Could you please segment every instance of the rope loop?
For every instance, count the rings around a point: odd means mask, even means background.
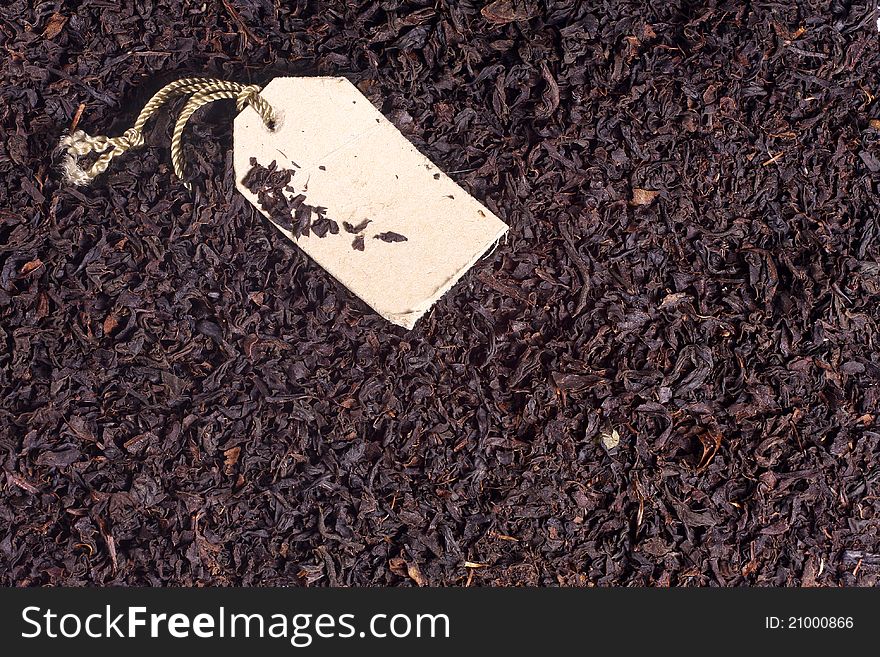
[[[276,115],[270,104],[260,95],[261,87],[257,85],[245,85],[235,82],[206,78],[182,78],[163,87],[147,103],[138,116],[133,126],[118,137],[91,136],[79,129],[61,139],[59,147],[66,151],[61,166],[64,179],[70,184],[81,186],[87,185],[107,169],[113,158],[144,144],[143,127],[167,101],[180,96],[189,96],[174,126],[171,144],[172,162],[175,173],[179,178],[184,179],[184,160],[182,150],[182,135],[187,122],[195,111],[206,104],[223,99],[235,99],[238,112],[249,106],[254,109],[269,129],[273,129],[276,121]],[[97,157],[88,169],[82,168],[81,159],[95,153]],[[187,188],[192,188],[188,182],[183,182]]]

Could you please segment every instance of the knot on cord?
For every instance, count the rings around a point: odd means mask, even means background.
[[[75,132],[61,139],[60,146],[67,150],[61,165],[66,181],[79,186],[87,185],[96,177],[105,171],[113,158],[131,149],[142,145],[144,141],[142,132],[135,128],[130,128],[118,137],[92,136],[81,130]],[[84,168],[81,164],[82,159],[93,153],[99,155],[88,169]]]

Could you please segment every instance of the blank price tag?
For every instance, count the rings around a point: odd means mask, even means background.
[[[409,329],[506,231],[508,226],[423,156],[346,78],[320,77],[316,78],[275,78],[260,93],[277,113],[278,121],[270,132],[254,109],[247,107],[234,120],[234,164],[238,190],[317,263],[387,320]]]

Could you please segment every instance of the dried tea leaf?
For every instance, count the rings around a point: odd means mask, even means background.
[[[43,261],[41,259],[37,258],[26,263],[22,266],[20,271],[21,275],[25,275],[37,269],[43,265]]]
[[[241,451],[240,445],[235,447],[231,448],[224,451],[224,471],[226,475],[231,475],[234,467],[237,464]]]
[[[656,558],[662,558],[671,551],[670,547],[661,537],[654,537],[642,541],[639,545],[640,550]]]
[[[408,572],[406,560],[401,557],[392,557],[388,563],[389,570],[396,575],[403,577],[408,577]]]
[[[669,309],[677,307],[681,303],[691,299],[691,296],[686,293],[680,292],[678,293],[672,293],[668,294],[662,299],[658,309]]]
[[[14,473],[6,471],[7,480],[16,486],[25,491],[32,494],[37,494],[41,491],[38,488],[22,477]]]
[[[41,292],[38,298],[38,302],[37,307],[35,312],[35,316],[37,319],[41,319],[45,317],[49,314],[49,297],[45,292]]]
[[[54,39],[61,31],[65,25],[68,19],[68,17],[56,12],[50,17],[43,34],[48,39]]]
[[[489,21],[498,24],[507,24],[513,22],[529,20],[537,15],[537,8],[529,3],[521,2],[517,2],[513,0],[497,0],[481,8],[481,14]]]
[[[420,570],[418,565],[414,563],[407,563],[407,573],[410,578],[418,585],[416,586],[422,587],[426,585],[425,580]]]
[[[356,225],[354,225],[346,221],[343,221],[343,226],[346,231],[351,234],[356,234],[364,230],[371,221],[370,219],[365,219]]]
[[[647,205],[653,202],[653,201],[658,195],[660,191],[648,190],[634,187],[632,197],[632,203],[635,205]]]
[[[104,335],[110,335],[113,331],[119,325],[118,318],[115,314],[111,312],[106,317],[103,323],[103,329]]]
[[[68,448],[55,451],[47,451],[40,454],[36,460],[36,464],[52,467],[61,468],[66,467],[76,462],[82,457],[82,453],[77,448]]]
[[[722,439],[722,435],[716,432],[706,431],[699,434],[698,438],[703,448],[703,452],[699,463],[696,469],[701,470],[707,467],[717,453],[721,445]]]
[[[374,239],[378,239],[388,243],[391,243],[408,241],[408,238],[402,235],[391,231],[380,233],[374,236]]]
[[[616,429],[610,429],[612,430],[603,432],[600,436],[602,443],[606,450],[610,451],[618,447],[620,443],[620,436]]]

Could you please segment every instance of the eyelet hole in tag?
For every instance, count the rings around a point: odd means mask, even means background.
[[[234,143],[235,172],[238,190],[300,248],[351,291],[389,321],[409,329],[506,231],[508,226],[423,156],[346,78],[319,77],[313,78],[275,78],[260,92],[279,118],[273,132],[267,129],[254,109],[247,107],[235,118]],[[311,222],[314,217],[319,230],[312,230]]]
[[[263,123],[263,128],[266,132],[270,133],[274,133],[278,131],[283,124],[284,118],[284,112],[276,109],[274,112],[274,116],[272,120],[267,123]]]

